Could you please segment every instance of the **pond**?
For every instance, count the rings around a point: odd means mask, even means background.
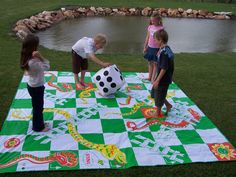
[[[142,53],[143,45],[145,39],[147,26],[149,21],[149,17],[141,17],[133,16],[129,17],[125,16],[111,16],[109,17],[83,17],[76,19],[65,20],[44,31],[40,31],[35,35],[39,36],[41,45],[47,48],[64,51],[70,51],[73,44],[83,36],[92,37],[97,33],[103,33],[107,35],[108,39],[108,44],[103,53],[112,54],[110,53],[129,54],[133,54]],[[169,33],[169,44],[175,53],[185,52],[189,53],[198,52],[204,53],[209,52],[236,52],[236,20],[214,20],[198,19],[176,18],[163,18],[163,23],[167,32]]]

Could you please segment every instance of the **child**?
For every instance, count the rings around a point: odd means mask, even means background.
[[[156,44],[154,39],[153,36],[155,32],[163,28],[162,20],[160,16],[156,14],[157,15],[152,15],[150,19],[150,23],[148,27],[148,30],[145,41],[144,46],[143,53],[144,51],[144,58],[148,60],[148,69],[149,75],[147,79],[152,82],[153,82],[154,79],[156,74],[156,55],[159,49],[159,45]]]
[[[74,76],[76,83],[76,87],[79,89],[84,89],[86,85],[84,81],[85,74],[87,69],[88,69],[88,60],[86,59],[90,59],[103,67],[106,67],[112,64],[106,62],[102,62],[101,60],[96,57],[95,52],[99,49],[103,49],[107,42],[105,35],[101,34],[98,34],[93,38],[84,37],[77,41],[72,47],[72,65]],[[78,75],[79,72],[81,72],[81,80],[79,80]]]
[[[39,39],[37,36],[31,35],[27,35],[23,42],[22,46],[21,55],[20,66],[29,76],[29,80],[27,86],[28,91],[31,97],[33,112],[33,117],[32,122],[33,126],[32,129],[37,132],[41,132],[39,131],[45,132],[49,130],[49,128],[45,126],[43,118],[44,93],[44,71],[48,70],[50,68],[49,61],[45,59],[44,58],[37,50],[39,43]]]
[[[155,32],[154,37],[157,43],[160,48],[157,54],[157,76],[153,83],[153,87],[151,93],[152,98],[154,98],[155,102],[155,106],[157,107],[157,111],[155,115],[153,116],[158,117],[162,117],[161,110],[161,109],[164,103],[165,104],[167,110],[166,115],[171,110],[172,106],[167,100],[166,97],[169,85],[170,84],[172,83],[172,79],[174,68],[174,55],[172,51],[168,45],[167,44],[168,40],[168,36],[167,32],[163,29],[162,30]]]

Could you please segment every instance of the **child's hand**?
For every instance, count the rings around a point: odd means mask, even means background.
[[[153,84],[153,88],[156,89],[158,88],[159,82],[158,81],[154,81]]]
[[[147,48],[145,47],[143,50],[144,55],[147,51]]]
[[[33,58],[37,58],[41,60],[43,60],[43,58],[39,51],[33,51],[32,56]]]

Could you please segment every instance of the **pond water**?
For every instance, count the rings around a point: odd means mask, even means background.
[[[97,33],[103,33],[107,35],[108,39],[108,44],[103,52],[108,54],[115,53],[129,54],[142,53],[143,45],[145,39],[147,27],[149,21],[149,17],[142,17],[132,16],[130,17],[116,16],[110,17],[83,17],[69,20],[65,20],[44,31],[39,32],[36,34],[40,39],[40,44],[47,48],[65,51],[70,51],[73,44],[83,36],[92,37]],[[208,52],[236,52],[236,20],[217,20],[174,18],[164,18],[163,23],[167,32],[169,33],[169,44],[175,53],[186,52],[188,53],[199,52],[203,53]]]

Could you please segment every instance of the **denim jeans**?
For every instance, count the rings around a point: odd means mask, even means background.
[[[37,132],[43,130],[45,127],[43,118],[43,114],[44,96],[44,92],[45,88],[44,86],[36,87],[31,87],[28,85],[27,84],[27,88],[30,95],[32,99],[31,102],[32,100],[33,113],[33,117],[32,121],[33,127],[32,129]]]

